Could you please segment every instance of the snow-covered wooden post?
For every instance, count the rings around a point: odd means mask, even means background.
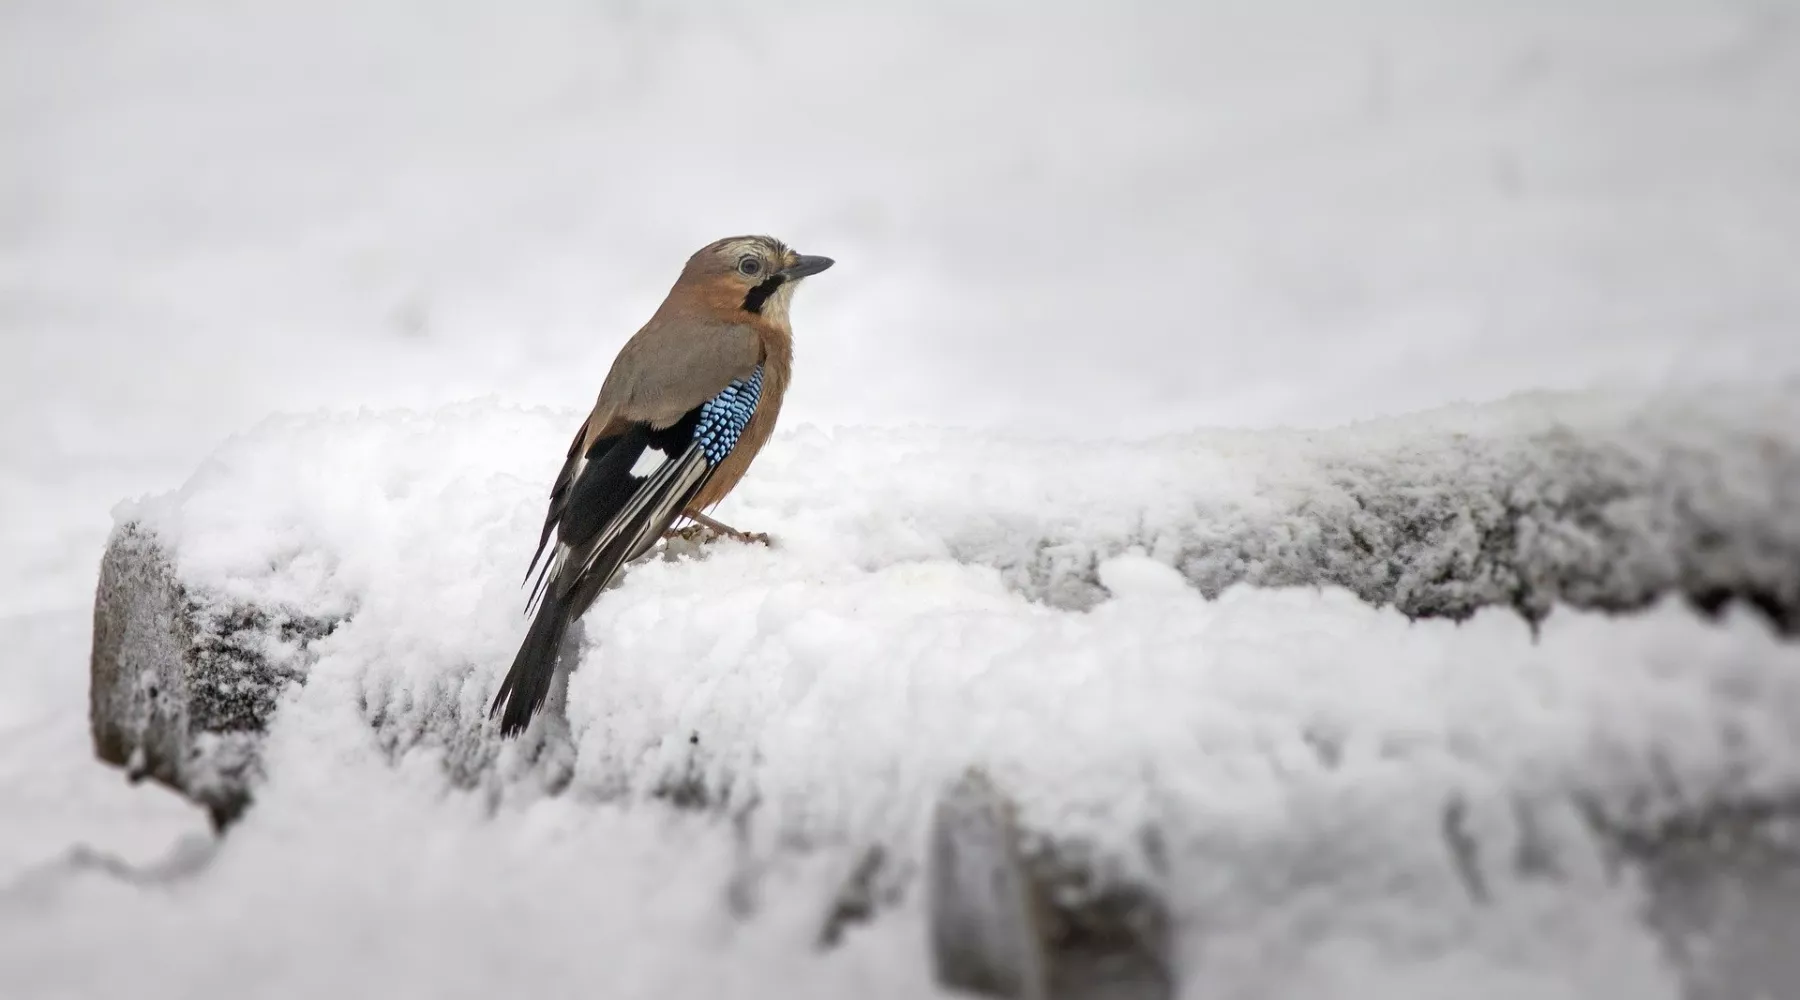
[[[311,644],[333,631],[338,621],[278,608],[238,605],[195,591],[178,576],[176,556],[154,532],[130,521],[116,529],[102,561],[96,593],[90,668],[90,728],[98,759],[125,768],[132,781],[148,778],[168,786],[208,808],[215,826],[222,829],[246,808],[260,770],[260,744],[284,687],[302,679],[311,660]]]
[[[1044,904],[1023,861],[1012,805],[981,771],[972,769],[943,793],[934,812],[926,864],[927,905],[933,961],[938,980],[948,986],[1022,1000],[1043,1000],[1048,996],[1049,962],[1041,911]]]
[[[972,767],[942,793],[934,810],[925,860],[925,882],[932,960],[937,979],[945,986],[1019,1000],[1073,1000],[1098,996],[1122,1000],[1166,1000],[1177,992],[1169,941],[1169,920],[1157,886],[1131,886],[1100,899],[1078,892],[1064,903],[1055,890],[1059,883],[1086,883],[1091,875],[1053,857],[1029,859],[1013,802],[982,769]]]

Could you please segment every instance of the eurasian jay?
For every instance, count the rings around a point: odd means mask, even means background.
[[[792,350],[789,303],[799,281],[833,266],[830,257],[799,255],[767,235],[722,239],[694,253],[654,316],[619,350],[591,413],[576,434],[552,488],[540,541],[525,577],[537,569],[554,532],[556,542],[531,594],[536,614],[490,709],[506,737],[522,732],[550,693],[565,633],[629,562],[646,553],[682,516],[742,540],[749,536],[708,519],[704,512],[728,495],[773,431],[789,378]],[[647,451],[662,454],[660,465],[643,468]]]

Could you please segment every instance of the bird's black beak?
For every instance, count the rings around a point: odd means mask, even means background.
[[[831,258],[822,256],[804,255],[799,255],[791,265],[783,269],[780,273],[783,277],[789,280],[795,280],[819,273],[831,267],[836,262]]]

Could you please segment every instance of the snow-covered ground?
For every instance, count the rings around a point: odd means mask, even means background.
[[[89,762],[85,730],[86,607],[114,502],[179,486],[222,439],[279,410],[434,407],[481,395],[487,407],[550,407],[518,441],[473,441],[443,491],[482,491],[506,520],[419,542],[416,569],[446,588],[441,606],[395,608],[379,669],[401,679],[460,649],[474,702],[517,619],[513,575],[468,576],[531,519],[566,425],[692,248],[728,232],[765,231],[841,261],[796,303],[801,354],[780,457],[851,424],[872,449],[928,447],[939,425],[1073,446],[1201,426],[1325,425],[1530,390],[1762,381],[1800,372],[1800,23],[1779,3],[1356,5],[1116,5],[1103,17],[1021,6],[531,4],[21,2],[0,13],[0,568],[0,996],[364,994],[915,995],[928,991],[916,899],[822,958],[809,951],[818,902],[842,873],[810,861],[774,873],[755,921],[730,917],[731,837],[705,821],[541,799],[490,817],[421,761],[391,769],[345,726],[369,665],[331,659],[274,736],[271,790],[201,877],[142,887],[57,862],[76,843],[143,863],[183,859],[205,827],[194,809]],[[1580,614],[1552,620],[1541,646],[1507,615],[1417,626],[1333,596],[1236,592],[1210,605],[1129,561],[1113,567],[1124,593],[1086,617],[1029,606],[979,566],[833,564],[730,551],[685,568],[654,566],[597,610],[627,669],[578,674],[571,717],[637,706],[593,752],[655,754],[656,727],[693,721],[648,665],[666,654],[677,678],[737,649],[763,648],[792,703],[756,734],[775,768],[806,776],[811,746],[858,753],[834,711],[878,693],[823,665],[866,643],[893,695],[965,683],[957,668],[890,641],[975,650],[995,661],[962,708],[1031,711],[1033,644],[1094,651],[1211,705],[1205,739],[1156,731],[1135,702],[1093,697],[1069,724],[1096,739],[1119,717],[1201,755],[1214,805],[1271,837],[1328,821],[1327,803],[1405,824],[1389,788],[1529,772],[1581,740],[1600,700],[1633,698],[1614,736],[1676,731],[1707,761],[1703,735],[1749,691],[1771,715],[1733,721],[1775,741],[1792,690],[1770,686],[1792,659],[1747,618],[1706,627],[1672,606],[1620,627]],[[1453,871],[1375,869],[1350,897],[1314,902],[1203,881],[1181,904],[1263,901],[1211,950],[1209,996],[1670,996],[1676,985],[1620,887],[1524,888],[1478,918],[1448,919]],[[1274,777],[1298,718],[1425,749],[1322,780],[1308,814]],[[771,514],[801,531],[816,470],[779,460],[752,473]],[[1439,759],[1440,747],[1490,747],[1530,732],[1503,762]],[[1210,650],[1205,675],[1157,673],[1195,643]],[[1366,667],[1350,698],[1324,682],[1339,661]],[[729,610],[697,630],[676,629],[711,596]],[[1348,930],[1319,930],[1328,903],[1358,914]],[[867,550],[904,545],[866,520]],[[967,716],[1002,733],[1015,721],[997,710]],[[1767,742],[1760,765],[1793,766]]]
[[[1247,558],[1232,547],[1244,536],[1285,535],[1294,547],[1332,522],[1342,489],[1433,495],[1418,521],[1454,516],[1501,491],[1526,504],[1528,483],[1495,487],[1482,472],[1547,425],[1578,441],[1629,426],[1731,459],[1735,451],[1800,468],[1760,438],[1799,419],[1792,402],[1739,397],[1711,411],[1764,415],[1745,432],[1667,398],[1610,407],[1587,397],[1443,411],[1340,431],[1193,433],[1108,451],[993,436],[965,442],[921,430],[798,429],[776,442],[731,504],[731,518],[772,532],[776,548],[719,545],[700,558],[645,563],[585,618],[588,647],[567,699],[572,754],[525,739],[494,760],[472,739],[521,629],[518,563],[536,535],[543,464],[578,413],[469,404],[431,410],[272,420],[222,446],[179,491],[120,508],[174,553],[177,574],[208,615],[245,605],[339,620],[274,725],[260,800],[229,842],[230,861],[190,889],[214,906],[243,899],[239,851],[335,853],[345,815],[401,813],[358,836],[415,838],[414,825],[473,826],[499,850],[531,832],[545,810],[656,811],[667,796],[711,804],[713,868],[677,879],[681,922],[749,908],[744,959],[803,961],[840,883],[871,844],[888,859],[883,881],[911,893],[853,938],[859,949],[808,970],[829,991],[917,950],[922,829],[938,790],[974,763],[1010,790],[1026,831],[1081,846],[1132,879],[1161,864],[1191,991],[1206,996],[1354,996],[1473,979],[1495,995],[1672,995],[1674,977],[1639,909],[1648,897],[1615,867],[1584,815],[1643,830],[1713,805],[1777,799],[1800,783],[1800,650],[1747,611],[1711,623],[1672,599],[1628,620],[1558,609],[1537,633],[1509,607],[1419,625],[1340,590],[1230,588],[1210,602],[1182,575]],[[1094,569],[1103,600],[1071,609],[1035,599],[1064,592],[1056,566],[1010,574],[1054,538],[1064,573]],[[499,921],[536,902],[426,879],[422,894],[469,893]],[[1670,482],[1677,497],[1767,495],[1755,476],[1723,482]],[[55,967],[56,923],[36,923],[19,937],[33,971]],[[1454,530],[1395,570],[1439,572],[1465,540]],[[142,921],[179,935],[196,914],[154,903]],[[504,985],[505,965],[477,959],[457,975]],[[1661,519],[1648,494],[1618,498],[1654,532]],[[1522,524],[1576,550],[1586,542],[1554,524]],[[54,909],[98,935],[144,933],[94,925],[87,911]],[[697,925],[677,922],[673,947],[701,947]],[[571,862],[529,857],[517,878]],[[1673,534],[1643,542],[1648,551],[1685,545]],[[917,990],[917,970],[882,987]],[[541,801],[544,783],[566,787],[556,804]]]

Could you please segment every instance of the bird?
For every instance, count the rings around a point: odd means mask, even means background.
[[[735,487],[773,431],[789,381],[792,360],[791,299],[799,282],[834,265],[830,257],[799,254],[769,235],[721,238],[693,253],[654,315],[619,349],[588,417],[578,428],[552,486],[540,538],[525,577],[539,573],[525,608],[532,621],[488,711],[507,738],[523,732],[548,698],[566,634],[628,563],[644,554],[683,517],[742,541],[753,536],[713,520],[705,514]]]

